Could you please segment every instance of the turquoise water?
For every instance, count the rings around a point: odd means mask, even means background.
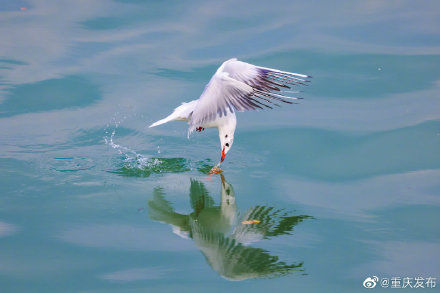
[[[436,277],[440,287],[440,8],[437,2],[392,1],[231,2],[69,1],[0,1],[0,292],[266,292],[273,289],[282,292],[355,292],[363,290],[362,283],[368,277]],[[187,125],[177,122],[150,129],[148,125],[163,117],[183,101],[197,99],[212,74],[224,60],[234,57],[257,65],[313,75],[312,85],[303,89],[301,103],[272,111],[239,113],[234,145],[224,161],[224,173],[208,177],[207,172],[220,158],[218,135],[212,128],[186,139]],[[240,223],[247,220],[260,221],[248,225]]]

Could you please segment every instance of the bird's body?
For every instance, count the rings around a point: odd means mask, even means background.
[[[199,99],[187,103],[183,103],[172,112],[169,116],[150,125],[152,127],[171,121],[187,121],[189,125],[188,136],[195,130],[200,132],[206,128],[218,128],[222,153],[221,160],[217,166],[224,160],[226,154],[230,149],[233,143],[236,124],[236,118],[235,111],[256,110],[267,108],[272,108],[273,105],[278,106],[279,102],[292,104],[294,100],[300,99],[299,98],[283,95],[282,91],[286,89],[290,89],[292,85],[305,85],[309,76],[301,74],[293,73],[262,67],[239,61],[234,58],[226,61],[220,66],[207,85]]]

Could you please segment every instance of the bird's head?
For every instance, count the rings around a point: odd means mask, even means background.
[[[222,163],[226,155],[231,148],[234,140],[234,132],[223,132],[225,133],[219,132],[220,141],[221,145],[221,152],[222,150],[221,157],[221,161]]]

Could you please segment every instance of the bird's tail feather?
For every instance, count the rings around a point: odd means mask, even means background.
[[[150,128],[166,123],[172,120],[173,120],[174,117],[171,117],[172,115],[169,116],[163,119],[157,121],[151,124],[149,127]]]
[[[197,99],[187,103],[183,103],[172,112],[169,116],[154,123],[149,126],[150,128],[153,127],[172,121],[188,121],[189,118],[194,110],[195,107],[197,103]]]

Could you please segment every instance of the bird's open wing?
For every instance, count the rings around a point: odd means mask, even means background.
[[[300,85],[307,85],[309,76],[301,74],[286,72],[268,68],[256,66],[251,64],[239,61],[234,58],[223,63],[211,79],[201,96],[191,116],[189,132],[192,132],[195,128],[224,115],[229,112],[261,109],[270,108],[274,105],[279,106],[279,102],[292,104],[294,99],[295,100],[300,98],[283,95],[283,94],[293,86]]]
[[[247,211],[242,218],[244,222],[256,220],[258,222],[254,224],[246,224],[238,225],[234,230],[230,237],[244,244],[249,244],[260,240],[266,238],[282,235],[290,234],[293,230],[295,226],[307,219],[311,219],[311,216],[303,215],[298,215],[294,216],[282,210],[267,206],[255,206]]]

